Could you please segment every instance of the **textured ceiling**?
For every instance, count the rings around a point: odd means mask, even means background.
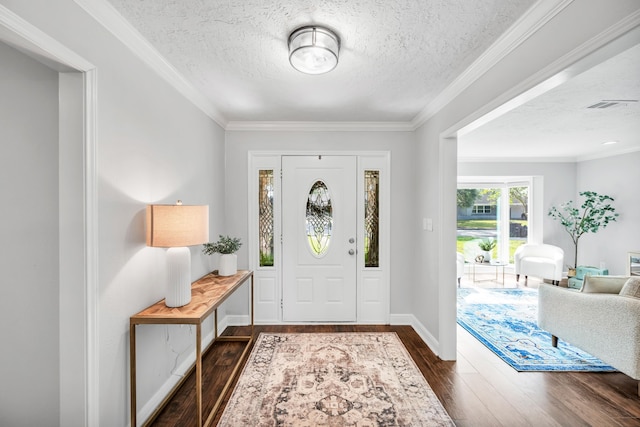
[[[532,159],[552,156],[559,160],[587,159],[613,154],[640,150],[640,45],[636,45],[580,74],[561,85],[533,99],[521,106],[497,118],[458,140],[458,151],[461,157],[492,160],[522,157]],[[587,108],[604,100],[622,100],[609,108]],[[605,141],[617,140],[616,144],[602,146]]]
[[[286,0],[269,1],[257,0],[110,0],[111,4],[179,71],[200,91],[208,97],[227,121],[356,121],[405,122],[413,120],[443,89],[475,60],[533,4],[535,0],[336,0],[332,1]],[[327,74],[312,76],[295,71],[288,62],[287,39],[292,30],[307,24],[322,24],[337,31],[342,43],[338,68]]]
[[[223,123],[282,122],[364,122],[373,129],[375,124],[412,124],[433,108],[452,83],[520,18],[540,4],[533,0],[274,0],[84,0],[80,3],[110,4],[117,12],[117,20],[125,19],[214,107],[216,119]],[[600,64],[459,138],[458,153],[461,160],[546,160],[572,161],[640,150],[640,102],[628,102],[609,109],[586,109],[590,105],[605,99],[640,100],[640,48],[636,46]],[[294,29],[309,24],[320,24],[335,30],[341,38],[340,60],[337,69],[322,75],[306,75],[294,70],[288,62],[287,37]],[[603,147],[604,140],[618,140],[618,144]],[[634,37],[640,44],[640,36],[636,30]]]

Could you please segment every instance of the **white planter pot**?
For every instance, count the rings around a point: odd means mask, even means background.
[[[491,260],[491,251],[483,251],[482,253],[484,256],[484,262],[490,262]]]
[[[218,271],[218,275],[223,276],[231,276],[237,273],[237,254],[221,254],[219,266]]]

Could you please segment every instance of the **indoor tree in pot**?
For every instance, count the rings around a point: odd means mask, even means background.
[[[618,214],[610,203],[615,200],[607,195],[601,195],[595,192],[589,191],[579,192],[579,195],[585,197],[585,200],[579,209],[573,205],[573,201],[564,202],[558,207],[551,207],[548,213],[549,216],[560,221],[561,224],[571,237],[574,244],[575,252],[574,263],[572,268],[575,269],[577,265],[578,251],[578,243],[581,236],[587,232],[595,233],[601,228],[605,228],[611,222],[616,221]]]
[[[242,244],[239,238],[232,238],[228,236],[219,235],[219,240],[214,243],[207,243],[203,244],[203,252],[208,255],[211,255],[215,253],[220,253],[221,255],[218,271],[218,275],[223,276],[230,276],[237,273],[237,255],[235,254],[240,248]]]

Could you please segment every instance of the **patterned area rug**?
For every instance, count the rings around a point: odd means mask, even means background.
[[[462,288],[458,290],[457,305],[457,321],[460,325],[512,367],[519,371],[615,371],[615,369],[587,353],[559,339],[558,348],[551,346],[551,335],[537,326],[537,289],[468,289]]]
[[[290,334],[261,333],[219,422],[218,426],[337,426],[454,426],[452,421],[395,333],[312,333]]]

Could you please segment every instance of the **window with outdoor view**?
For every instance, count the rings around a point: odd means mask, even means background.
[[[365,218],[364,222],[365,230],[364,254],[365,258],[365,267],[379,267],[379,171],[366,170],[365,173],[365,190],[364,194],[365,198],[365,204],[364,208]]]
[[[259,170],[259,197],[258,204],[259,210],[258,225],[260,266],[274,266],[274,208],[273,203],[274,181],[274,174],[273,170]]]
[[[529,215],[529,182],[525,181],[503,182],[491,182],[487,179],[483,182],[459,183],[457,194],[457,230],[458,252],[463,253],[468,262],[475,259],[478,254],[482,253],[486,262],[502,262],[513,263],[515,250],[521,245],[527,242],[530,224]],[[483,251],[482,247],[491,249]]]

